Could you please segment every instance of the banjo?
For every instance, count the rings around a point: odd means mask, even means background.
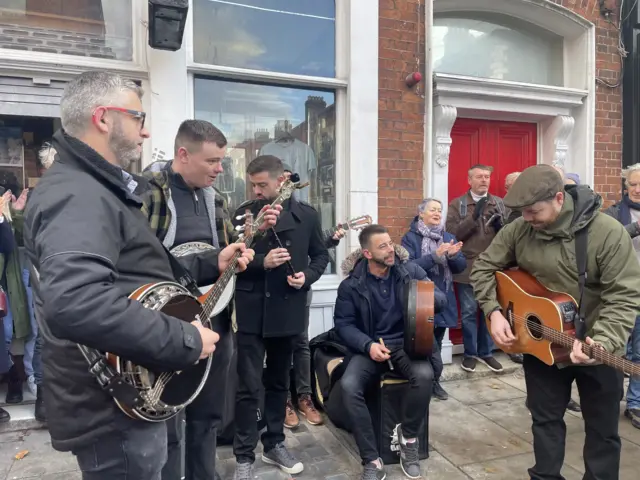
[[[124,396],[115,395],[112,389],[107,388],[119,408],[131,418],[154,422],[166,421],[176,415],[196,398],[204,386],[211,367],[212,355],[198,362],[193,366],[181,371],[152,371],[114,354],[106,352],[106,361],[117,372],[110,384],[120,389],[126,388],[129,392],[136,391],[137,395],[129,395],[127,401],[123,401]],[[141,302],[145,308],[157,310],[186,322],[200,320],[205,328],[211,328],[211,317],[222,310],[226,305],[221,306],[225,293],[235,277],[237,261],[241,254],[237,252],[231,262],[208,292],[198,297],[192,294],[189,289],[180,283],[167,281],[144,285],[132,293],[129,298]],[[246,210],[244,230],[237,243],[242,242],[249,248],[256,236],[262,233],[257,228],[263,223],[264,213],[260,213],[254,222],[252,212]],[[306,187],[287,179],[281,186],[278,197],[271,203],[271,207],[277,206],[290,197],[295,190]],[[184,256],[187,252],[198,251],[199,246],[186,248],[180,253]],[[85,350],[93,350],[79,345],[86,358]]]
[[[405,291],[404,306],[404,349],[410,358],[425,358],[431,355],[433,349],[434,335],[434,313],[435,287],[433,282],[424,280],[411,280],[407,286]]]

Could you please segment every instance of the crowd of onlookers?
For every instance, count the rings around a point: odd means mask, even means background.
[[[460,317],[464,349],[461,368],[468,372],[475,372],[478,359],[494,372],[503,372],[503,365],[492,355],[496,347],[488,330],[483,313],[478,307],[469,278],[474,261],[490,244],[500,229],[520,216],[520,211],[508,211],[500,197],[490,194],[492,167],[477,164],[468,171],[469,190],[448,205],[446,219],[443,223],[443,205],[441,199],[427,198],[418,206],[418,214],[413,220],[402,240],[402,246],[408,251],[410,258],[419,264],[442,291],[446,292],[449,300],[447,309],[435,316],[435,338],[438,346],[432,360],[434,371],[434,386],[433,395],[440,400],[446,400],[448,396],[439,381],[442,371],[442,361],[440,353],[446,328],[457,328]],[[621,201],[606,209],[605,213],[615,218],[623,224],[632,238],[636,256],[632,261],[640,261],[640,163],[623,170],[625,188]],[[627,406],[625,414],[636,428],[640,428],[640,379],[631,378],[627,394]],[[636,326],[628,344],[627,358],[640,364],[640,314],[636,321]],[[580,185],[580,176],[574,173],[565,173],[562,168],[556,167],[566,185]],[[521,173],[514,172],[506,176],[504,188],[507,192]],[[580,405],[572,399],[566,408],[580,412]],[[522,354],[509,355],[514,362],[522,363]]]

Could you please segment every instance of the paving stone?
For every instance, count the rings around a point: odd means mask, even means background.
[[[467,465],[460,467],[468,476],[475,480],[530,480],[526,470],[535,464],[533,453],[524,454]],[[562,470],[562,474],[566,480],[582,480],[582,474],[570,466],[565,465]],[[626,477],[620,477],[621,479]]]
[[[623,439],[622,444],[622,451],[620,465],[620,474],[619,478],[622,480],[630,480],[638,478],[638,471],[640,471],[640,446]],[[569,465],[579,472],[584,473],[585,469],[584,465],[583,448],[585,437],[584,433],[567,434],[566,447],[565,464]]]
[[[512,400],[506,400],[468,406],[473,410],[513,433],[526,442],[533,443],[532,426],[531,418],[529,412],[524,403],[524,399],[520,398]],[[565,418],[568,433],[584,432],[584,423],[581,418],[566,413]]]
[[[446,389],[450,396],[466,405],[470,405],[510,399],[520,398],[524,399],[526,393],[505,383],[496,378],[484,378],[480,379],[446,383]],[[441,402],[433,402],[437,405]]]
[[[431,405],[430,426],[430,440],[435,449],[455,465],[460,465],[479,462],[501,457],[526,453],[532,450],[532,446],[504,428],[484,417],[455,399],[451,397],[448,401],[435,403]]]

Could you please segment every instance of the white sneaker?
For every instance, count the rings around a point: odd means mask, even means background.
[[[35,377],[32,375],[28,377],[27,382],[29,391],[31,392],[33,396],[37,396],[37,386],[35,383]]]

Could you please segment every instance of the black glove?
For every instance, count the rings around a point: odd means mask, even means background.
[[[497,233],[504,225],[504,223],[503,216],[499,214],[494,214],[493,221],[492,219],[491,223]]]
[[[477,220],[483,213],[488,201],[487,197],[482,197],[476,204],[474,212],[472,216],[473,220]]]

